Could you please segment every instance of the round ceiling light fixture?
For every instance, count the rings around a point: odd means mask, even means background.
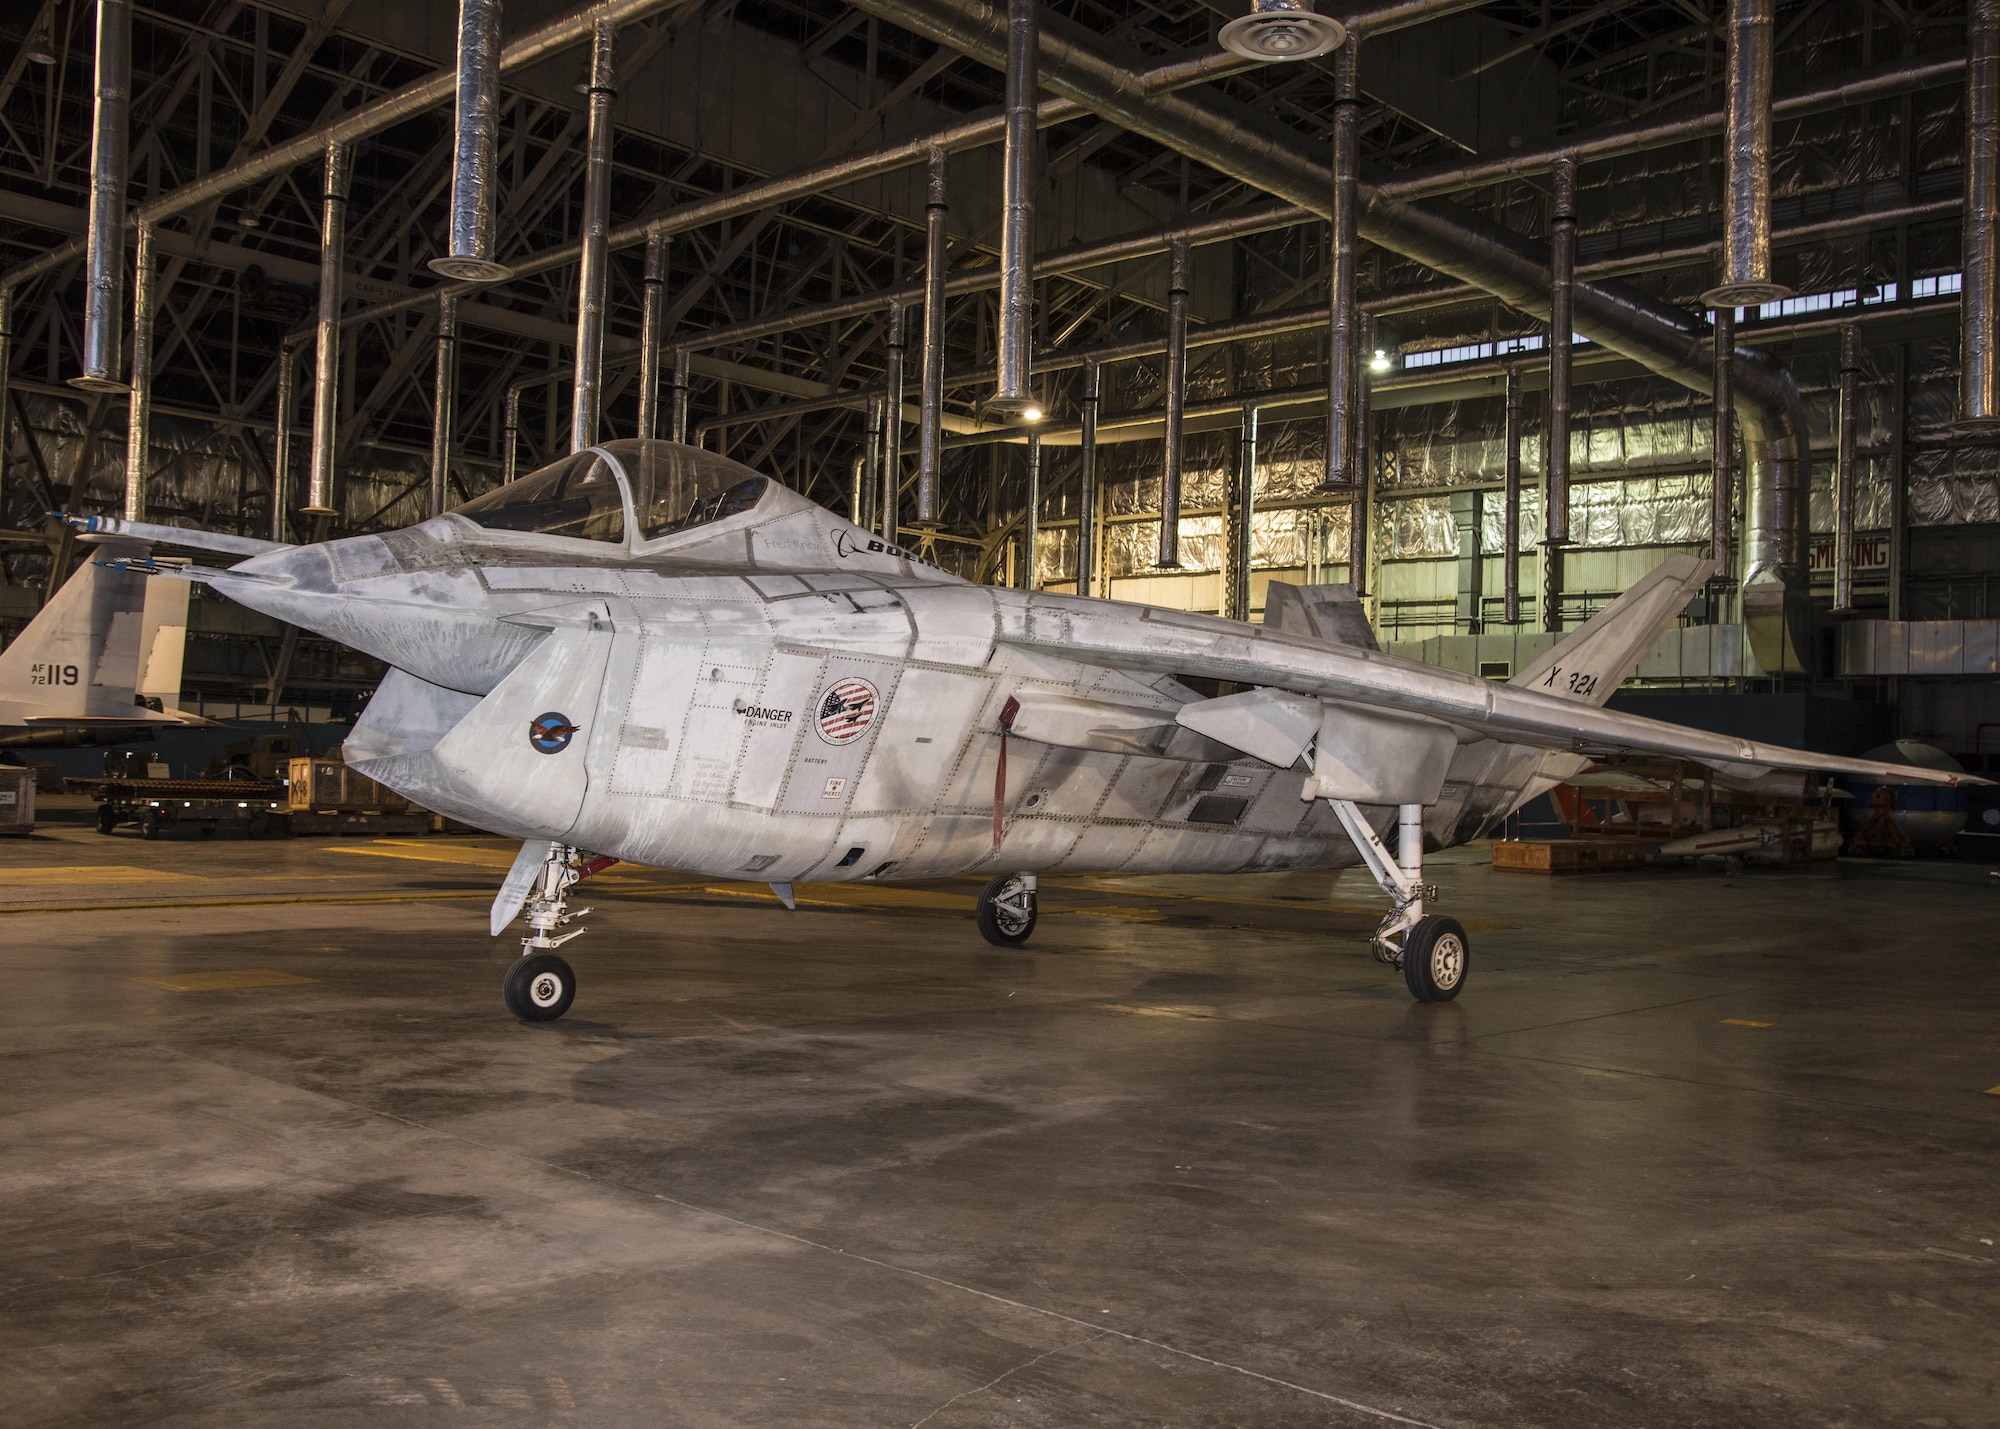
[[[1260,62],[1289,62],[1317,57],[1338,48],[1346,38],[1346,28],[1333,18],[1316,14],[1304,0],[1253,0],[1253,12],[1227,22],[1217,36],[1222,47],[1247,59]]]

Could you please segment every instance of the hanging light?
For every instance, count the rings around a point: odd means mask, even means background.
[[[1224,24],[1217,38],[1224,48],[1244,58],[1261,62],[1287,62],[1313,58],[1338,48],[1346,39],[1346,28],[1334,19],[1314,13],[1306,0],[1254,0],[1253,12]]]
[[[1387,352],[1383,349],[1378,348],[1374,352],[1369,364],[1370,370],[1379,373],[1391,370],[1392,360]]]
[[[44,66],[53,66],[56,62],[56,56],[50,44],[48,35],[45,30],[38,29],[28,40],[21,56],[26,62]]]

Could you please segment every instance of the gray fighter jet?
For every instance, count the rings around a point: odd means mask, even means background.
[[[262,552],[229,568],[185,571],[245,605],[373,654],[393,667],[344,746],[350,765],[427,807],[525,841],[490,918],[496,936],[525,908],[528,934],[504,985],[508,1007],[528,1021],[560,1017],[576,992],[573,970],[558,954],[575,882],[617,859],[772,886],[785,901],[800,881],[895,881],[990,873],[976,919],[989,942],[1018,946],[1032,935],[1042,872],[1210,873],[1367,867],[1393,903],[1373,941],[1420,1001],[1450,1000],[1465,986],[1470,942],[1459,922],[1431,911],[1422,853],[1479,837],[1520,805],[1606,752],[1649,751],[1686,757],[1738,776],[1795,768],[1949,783],[1959,776],[1769,746],[1609,711],[1603,703],[1710,573],[1706,562],[1676,555],[1506,685],[1382,655],[1341,587],[1277,587],[1263,626],[1143,605],[969,584],[723,456],[659,441],[617,441],[584,451],[413,528]],[[198,544],[198,533],[96,520],[89,528]]]

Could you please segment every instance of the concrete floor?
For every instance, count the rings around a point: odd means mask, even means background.
[[[63,827],[0,848],[0,1069],[0,1424],[421,1425],[1972,1425],[2000,1424],[2000,1037],[2000,881],[1973,867],[1845,864],[1810,874],[1616,876],[1560,881],[1492,872],[1476,848],[1434,863],[1445,907],[1473,927],[1475,965],[1461,1001],[1418,1007],[1362,947],[1376,898],[1357,876],[1325,877],[1077,881],[1050,887],[1033,950],[1000,953],[977,940],[966,885],[834,893],[789,915],[751,888],[616,870],[597,885],[595,930],[574,948],[581,997],[561,1024],[518,1025],[498,998],[510,945],[485,937],[485,903],[511,851],[494,840],[151,842]]]

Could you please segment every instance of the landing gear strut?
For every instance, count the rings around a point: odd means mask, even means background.
[[[977,905],[976,918],[981,935],[991,944],[1002,947],[1015,947],[1025,944],[1032,934],[1038,916],[1036,874],[1027,873],[998,876],[982,892]]]
[[[567,911],[567,897],[577,883],[619,861],[614,858],[588,855],[581,849],[552,843],[521,909],[531,930],[522,945],[522,955],[510,968],[503,983],[503,997],[510,1011],[525,1021],[550,1021],[562,1016],[573,1004],[577,983],[572,967],[553,950],[588,931],[582,927],[557,936],[557,930],[593,911],[588,907]]]
[[[1393,899],[1392,908],[1371,939],[1377,960],[1400,969],[1413,996],[1423,1002],[1449,1001],[1463,988],[1469,965],[1469,940],[1462,926],[1451,918],[1425,913],[1426,900],[1436,898],[1436,887],[1422,882],[1423,805],[1398,805],[1398,851],[1394,858],[1355,802],[1337,799],[1328,801],[1380,887]]]

